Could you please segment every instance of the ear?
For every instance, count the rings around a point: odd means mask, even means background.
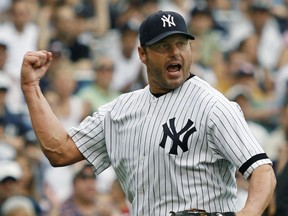
[[[138,54],[140,59],[142,63],[146,65],[146,56],[147,58],[145,49],[139,46],[138,49]]]

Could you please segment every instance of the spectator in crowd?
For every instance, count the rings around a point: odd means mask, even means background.
[[[247,27],[247,22],[248,24],[247,18],[243,15],[239,5],[247,1],[241,1],[221,0],[216,1],[197,1],[203,4],[207,3],[209,8],[212,12],[214,23],[214,28],[220,35],[220,49],[224,54],[236,48],[240,39],[242,38],[243,32],[244,34]]]
[[[111,50],[111,55],[114,61],[115,69],[114,68],[113,80],[111,86],[114,90],[121,92],[127,92],[133,90],[138,89],[146,85],[146,77],[144,74],[143,66],[137,54],[138,36],[138,26],[134,23],[128,21],[127,23],[121,26],[120,31],[119,41],[116,42],[115,48]]]
[[[220,49],[220,40],[219,33],[214,28],[214,23],[213,19],[212,12],[209,8],[204,5],[197,5],[190,11],[190,18],[188,23],[188,27],[190,31],[195,37],[198,41],[199,45],[199,63],[205,67],[211,68],[215,73],[217,78],[221,76],[221,64],[223,64],[223,55]]]
[[[17,161],[11,160],[1,160],[0,163],[0,211],[1,213],[2,206],[5,201],[10,197],[14,195],[17,195],[19,183],[19,179],[21,178],[23,173],[21,168]]]
[[[80,36],[82,32],[81,22],[77,16],[76,12],[70,6],[66,5],[62,5],[55,8],[52,15],[51,19],[52,25],[51,33],[50,37],[46,39],[46,45],[42,34],[41,37],[41,41],[43,49],[53,50],[58,49],[61,53],[61,54],[74,63],[84,59],[89,59],[91,56],[91,50],[88,44],[85,43],[80,40]],[[43,36],[46,37],[46,35]]]
[[[0,136],[3,142],[5,142],[13,146],[18,151],[23,150],[26,138],[30,137],[34,138],[34,133],[32,127],[28,122],[25,115],[22,113],[16,113],[12,112],[10,107],[7,106],[6,97],[8,92],[12,86],[12,82],[6,74],[1,72],[0,75],[0,126],[2,129],[2,133],[0,133]]]
[[[111,89],[111,85],[113,78],[113,77],[115,70],[115,65],[114,60],[110,57],[106,56],[102,55],[104,56],[100,56],[96,59],[95,68],[94,67],[95,74],[94,81],[86,86],[80,89],[77,93],[78,96],[84,100],[89,102],[91,104],[92,108],[92,112],[96,111],[99,107],[100,106],[115,99],[120,93]]]
[[[247,62],[247,58],[244,53],[238,50],[239,49],[235,49],[230,51],[225,55],[224,62],[221,72],[221,76],[219,76],[217,80],[217,84],[216,88],[220,91],[225,94],[233,85],[237,84],[237,80],[235,79],[235,75],[240,67],[240,65],[246,62]]]
[[[216,87],[218,86],[218,80],[215,73],[211,67],[204,66],[200,61],[200,52],[201,54],[200,45],[200,41],[196,40],[195,40],[193,44],[190,46],[192,46],[193,56],[191,68],[190,70],[193,71],[193,75],[194,74],[202,79],[206,81],[213,86]]]
[[[252,64],[255,69],[255,79],[257,83],[257,84],[267,96],[267,97],[274,98],[274,92],[275,88],[274,81],[275,77],[274,73],[270,69],[263,67],[259,64],[258,54],[259,40],[260,39],[257,34],[253,33],[241,41],[238,48],[240,52],[243,52],[247,61]]]
[[[105,0],[85,0],[87,1],[80,0],[68,1],[70,0],[65,0],[62,2],[68,6],[69,6],[74,9],[78,18],[79,18],[80,26],[82,28],[82,32],[87,32],[93,36],[94,37],[104,37],[110,27],[109,6],[109,1]]]
[[[39,190],[38,184],[40,184],[40,182],[38,182],[36,178],[39,177],[39,171],[38,164],[31,160],[28,156],[26,152],[27,151],[24,151],[20,153],[19,152],[15,159],[20,166],[22,171],[22,175],[19,181],[17,192],[17,194],[22,196],[28,198],[32,204],[34,211],[35,212],[37,216],[39,216],[42,214],[41,201],[42,200],[41,193],[42,191]]]
[[[278,106],[281,107],[285,104],[287,95],[286,95],[288,80],[288,72],[287,74],[288,66],[288,39],[285,47],[280,57],[279,62],[279,67],[275,75],[275,89],[276,101]]]
[[[283,45],[282,35],[280,29],[279,25],[276,19],[272,16],[271,12],[272,6],[270,1],[258,0],[253,0],[249,6],[249,16],[251,21],[252,27],[249,34],[255,33],[258,37],[259,43],[257,47],[257,59],[260,65],[264,68],[272,71],[276,69],[277,64],[277,60],[281,52]]]
[[[74,65],[69,62],[64,62],[58,66],[52,73],[50,81],[50,91],[45,94],[54,94],[56,101],[54,102],[55,106],[53,106],[54,110],[58,117],[65,126],[66,129],[76,125],[85,117],[90,114],[91,106],[86,102],[76,95],[75,94],[77,87],[77,82],[75,76],[75,72]]]
[[[91,0],[85,1],[81,0],[71,1],[58,1],[44,0],[39,10],[38,17],[38,24],[41,32],[38,45],[38,49],[45,49],[50,39],[54,37],[57,30],[54,21],[54,13],[59,7],[66,6],[74,10],[77,23],[76,27],[77,27],[79,31],[79,35],[86,43],[90,45],[90,40],[96,37],[97,38],[102,37],[106,34],[110,27],[109,6],[109,2],[105,0]],[[82,37],[84,33],[85,37]]]
[[[99,212],[99,208],[97,202],[96,178],[96,176],[91,165],[85,163],[78,166],[80,167],[76,170],[72,180],[73,182],[73,191],[71,195],[67,199],[62,202],[57,203],[57,201],[52,201],[54,204],[51,211],[47,213],[47,216],[82,216],[86,215],[101,216],[101,212]]]
[[[249,100],[249,107],[246,106],[245,115],[246,119],[252,121],[256,122],[264,126],[269,131],[273,130],[275,126],[275,122],[278,120],[277,117],[279,110],[278,108],[273,106],[274,102],[273,98],[265,93],[259,86],[256,79],[256,71],[253,65],[248,62],[243,62],[239,67],[234,76],[236,81],[234,85],[240,84],[246,86],[250,95]]]
[[[25,105],[23,96],[20,87],[20,75],[19,71],[21,66],[22,60],[24,53],[30,50],[37,50],[37,43],[39,34],[39,30],[36,24],[31,22],[30,11],[26,0],[13,0],[10,7],[9,12],[9,20],[6,21],[0,24],[0,40],[6,44],[7,48],[7,61],[5,64],[5,69],[11,78],[13,83],[10,87],[9,94],[7,100],[7,105],[11,108],[13,112],[20,112],[25,110]]]

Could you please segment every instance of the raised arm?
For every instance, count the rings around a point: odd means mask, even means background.
[[[255,169],[255,170],[252,174],[249,180],[249,184],[248,195],[247,200],[244,207],[241,211],[236,214],[238,216],[243,216],[247,215],[254,216],[261,216],[268,205],[270,203],[273,196],[274,190],[276,185],[276,181],[274,172],[271,165],[262,165]]]
[[[79,161],[84,159],[83,155],[80,152],[56,116],[52,111],[48,103],[43,95],[39,85],[40,80],[45,74],[52,60],[52,53],[42,50],[44,51],[28,52],[24,55],[21,71],[21,87],[25,97],[33,127],[43,152],[50,162],[52,166],[63,166],[78,162]]]

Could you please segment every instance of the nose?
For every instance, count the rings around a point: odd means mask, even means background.
[[[178,56],[180,54],[180,50],[178,46],[176,44],[172,44],[170,47],[170,52],[171,56]]]

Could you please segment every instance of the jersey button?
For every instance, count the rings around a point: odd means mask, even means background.
[[[140,159],[141,162],[144,163],[145,157],[146,156],[141,156]]]
[[[142,186],[140,186],[138,190],[139,193],[143,193],[144,191],[144,187]]]

